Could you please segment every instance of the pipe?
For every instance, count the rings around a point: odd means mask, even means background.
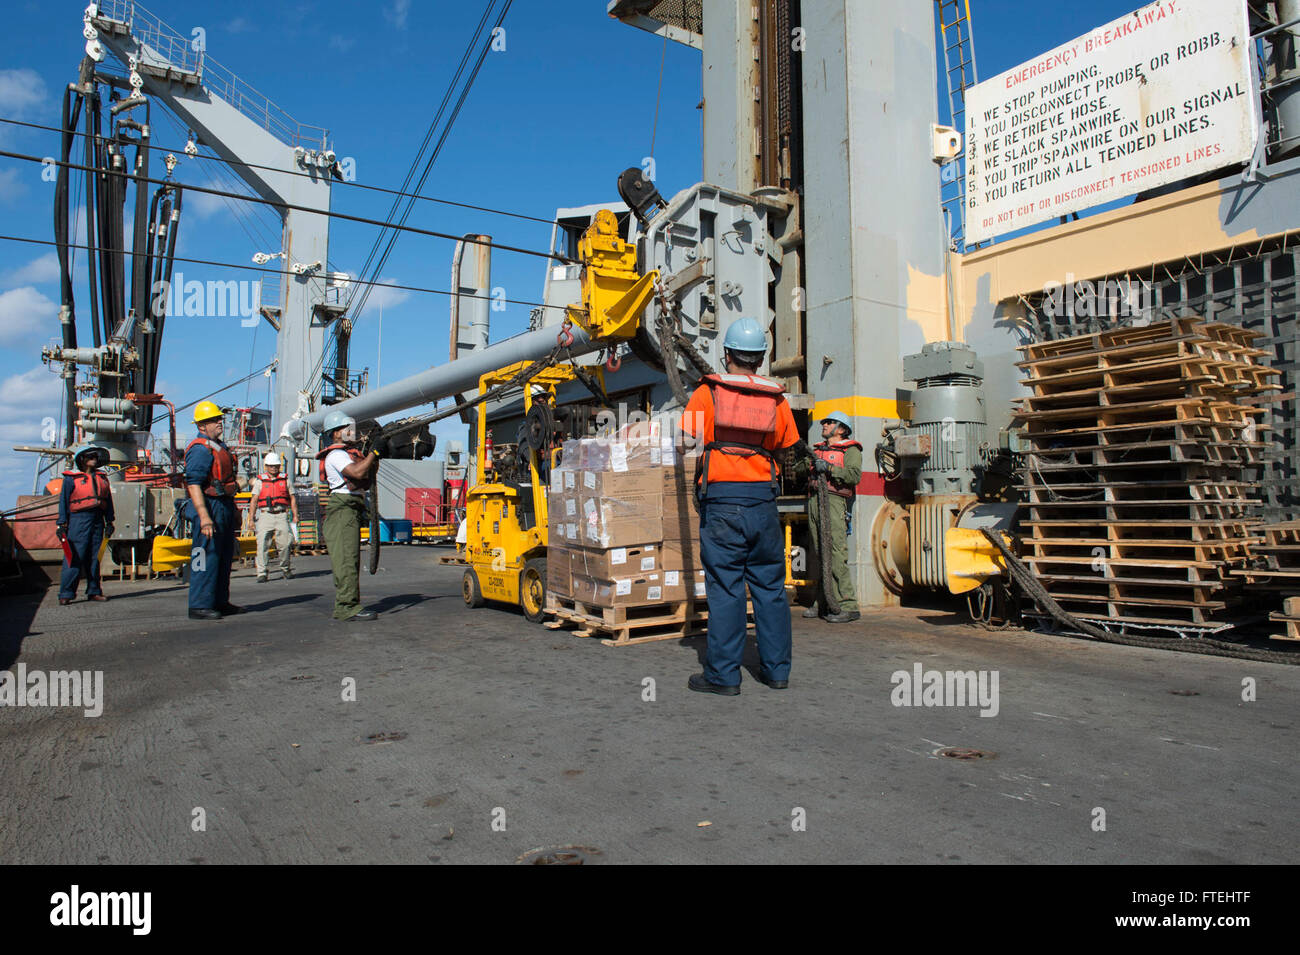
[[[307,426],[318,433],[328,412],[340,411],[358,420],[378,417],[437,401],[448,396],[477,390],[482,375],[521,361],[534,361],[547,355],[557,345],[557,326],[551,326],[522,334],[491,345],[483,350],[468,353],[456,361],[434,367],[364,394],[327,407],[301,418],[293,418],[284,425],[283,435],[300,441],[307,437]],[[574,343],[568,351],[575,358],[596,351],[597,347],[580,327],[573,326]]]

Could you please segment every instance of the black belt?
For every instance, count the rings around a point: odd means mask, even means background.
[[[278,514],[283,513],[289,509],[284,505],[274,505],[262,508],[263,511],[273,514]]]

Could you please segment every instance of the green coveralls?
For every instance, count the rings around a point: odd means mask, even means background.
[[[322,519],[322,533],[332,565],[335,594],[334,619],[348,620],[362,609],[359,588],[360,552],[360,530],[363,522],[367,520],[367,510],[364,496],[357,494],[331,493]]]
[[[832,580],[829,584],[842,612],[858,611],[855,589],[848,565],[848,546],[847,537],[850,499],[832,493],[828,494],[830,516],[829,527]],[[814,546],[819,551],[812,555],[812,566],[818,570],[817,606],[823,613],[827,613],[826,589],[828,582],[821,578],[819,549],[827,544],[820,539],[819,510],[816,475],[810,473],[810,485],[809,518]],[[828,484],[856,488],[861,478],[862,470],[862,451],[855,447],[844,448],[844,467],[832,466],[828,475]]]

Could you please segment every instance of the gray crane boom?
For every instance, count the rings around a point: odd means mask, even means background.
[[[477,390],[481,375],[519,362],[537,360],[547,355],[556,345],[559,326],[548,326],[507,339],[453,361],[417,373],[406,378],[286,423],[283,434],[297,442],[308,438],[307,427],[319,433],[326,414],[331,411],[340,411],[357,420],[375,418],[435,402],[445,397]],[[595,351],[599,346],[592,342],[583,329],[575,325],[571,328],[574,340],[569,353],[576,357]]]

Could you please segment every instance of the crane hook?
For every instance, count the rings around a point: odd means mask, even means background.
[[[616,373],[621,367],[621,359],[617,354],[617,346],[614,346],[609,349],[605,365],[606,370],[611,373]]]
[[[566,348],[570,347],[574,344],[575,340],[573,335],[571,322],[566,320],[563,324],[560,332],[557,336],[557,344],[561,347]]]

